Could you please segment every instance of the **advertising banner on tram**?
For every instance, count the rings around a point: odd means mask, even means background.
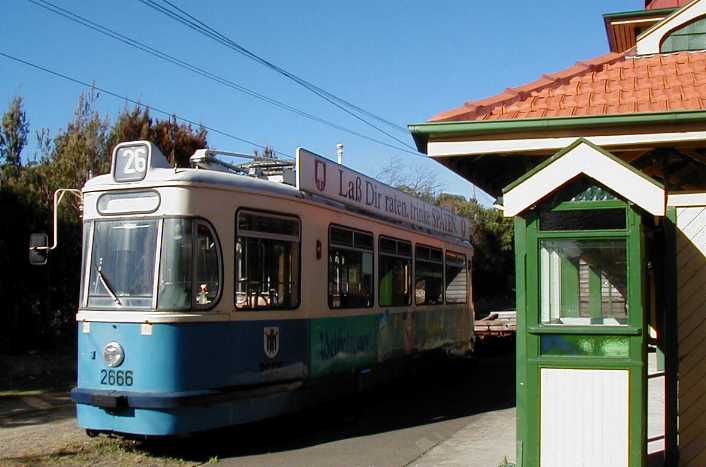
[[[298,148],[296,158],[297,188],[302,191],[323,196],[378,215],[411,224],[465,240],[469,239],[468,220],[445,209],[432,205],[410,195],[357,172],[351,169],[302,148]]]

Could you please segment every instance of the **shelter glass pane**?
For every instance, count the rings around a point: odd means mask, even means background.
[[[615,209],[596,209],[582,210],[560,211],[545,211],[540,214],[540,229],[544,231],[585,230],[624,230],[626,227],[626,210],[623,208]]]
[[[541,320],[542,324],[571,325],[626,325],[628,320],[627,297],[627,253],[626,240],[617,239],[584,240],[580,239],[540,240],[540,274]]]

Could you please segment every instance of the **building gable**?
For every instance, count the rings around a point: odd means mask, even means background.
[[[663,216],[665,212],[665,194],[663,186],[606,151],[584,139],[578,139],[574,143],[550,158],[505,188],[503,196],[505,217],[512,217],[519,214],[579,175],[586,175],[653,215]]]

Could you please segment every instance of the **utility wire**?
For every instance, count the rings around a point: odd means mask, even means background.
[[[409,153],[410,151],[339,125],[267,96],[252,90],[246,87],[168,54],[122,34],[105,26],[98,24],[69,10],[65,9],[45,0],[27,0],[31,3],[44,9],[111,38],[199,75],[235,90],[301,116],[353,135],[396,150]]]
[[[149,105],[95,85],[36,64],[8,54],[0,50],[0,55],[6,58],[71,82],[94,89],[111,96],[130,103],[139,107],[143,107],[156,112],[189,124],[202,127],[209,131],[237,141],[249,144],[264,150],[267,146],[249,140],[215,128],[206,125],[200,122],[180,116],[174,113]],[[270,146],[275,154],[277,154],[287,159],[294,160],[293,156],[275,149]],[[429,158],[419,153],[411,153],[428,160]],[[493,198],[486,194],[486,197],[492,200]],[[472,184],[474,191],[476,186]]]
[[[172,116],[176,119],[180,121],[204,128],[211,132],[224,136],[237,141],[249,144],[264,150],[267,146],[263,145],[218,129],[208,126],[204,124],[175,114],[159,108],[135,100],[98,86],[64,74],[22,59],[6,53],[0,50],[0,55],[13,61],[18,62],[38,70],[40,70],[57,77],[70,81],[77,84],[95,89],[103,93],[133,104],[139,107],[143,107],[161,114],[166,115],[171,118]],[[289,159],[294,159],[294,157],[286,153],[272,149],[275,153]]]
[[[140,2],[153,9],[220,43],[233,50],[254,60],[292,80],[330,103],[341,110],[413,151],[416,149],[406,142],[396,137],[352,111],[348,107],[360,108],[305,80],[270,62],[245,48],[173,4],[166,0],[162,0],[178,11],[181,15],[151,0],[139,0]],[[394,124],[399,130],[399,125]]]
[[[292,79],[295,79],[299,83],[315,89],[325,94],[335,100],[358,111],[392,127],[408,135],[408,129],[398,124],[385,119],[327,91],[316,85],[303,79],[272,63],[260,56],[233,41],[229,38],[179,7],[169,0],[162,0],[163,2],[208,30],[233,44],[240,52],[266,66]],[[149,2],[155,4],[154,0]]]

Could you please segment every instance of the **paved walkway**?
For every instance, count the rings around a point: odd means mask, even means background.
[[[451,438],[430,450],[421,458],[411,465],[417,467],[455,466],[474,467],[495,467],[504,463],[503,461],[514,462],[515,456],[515,408],[511,408],[480,414],[474,417],[472,421]]]

